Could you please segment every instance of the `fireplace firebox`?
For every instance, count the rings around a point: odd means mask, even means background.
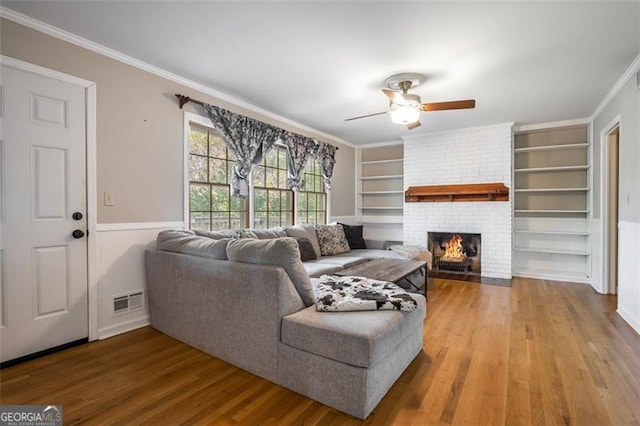
[[[435,277],[448,278],[475,281],[481,276],[481,234],[453,232],[428,232],[428,247],[433,256],[433,267],[430,276]]]

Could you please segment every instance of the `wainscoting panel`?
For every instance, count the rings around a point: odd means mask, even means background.
[[[640,241],[640,224],[629,222],[619,222],[619,238],[618,245],[619,258],[618,281],[618,306],[617,313],[623,318],[640,334],[640,262],[637,261],[640,257],[640,246],[637,241]]]
[[[96,237],[97,253],[96,263],[98,280],[98,291],[99,301],[98,338],[102,339],[126,332],[149,324],[149,319],[146,300],[146,285],[144,259],[145,250],[154,248],[157,234],[162,230],[184,228],[183,222],[163,222],[153,223],[98,224]],[[137,294],[142,291],[142,306],[124,311],[114,309],[114,299],[120,297],[124,294]]]

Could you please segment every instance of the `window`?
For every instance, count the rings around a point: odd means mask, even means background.
[[[302,224],[322,224],[326,223],[326,195],[324,183],[319,162],[312,157],[310,157],[303,172],[303,179],[305,183],[305,191],[299,191],[296,195],[296,203],[298,215],[298,222]]]
[[[319,163],[311,156],[308,161],[303,172],[305,191],[294,192],[287,187],[288,156],[286,147],[276,144],[259,163],[252,168],[251,181],[253,194],[252,213],[248,200],[231,196],[232,190],[230,183],[236,159],[223,140],[212,127],[209,119],[185,112],[186,133],[185,138],[187,157],[185,184],[185,216],[190,229],[212,230],[253,228],[260,229],[293,225],[294,221],[301,224],[324,224],[327,216],[326,193]],[[249,223],[252,216],[253,223]]]
[[[254,189],[254,228],[263,229],[293,224],[293,192],[287,188],[287,153],[285,147],[275,145],[263,159],[261,163],[252,169],[252,177]]]
[[[247,201],[237,197],[231,197],[231,190],[230,181],[235,159],[234,155],[228,150],[223,140],[210,128],[191,122],[189,122],[189,149],[188,168],[189,190],[189,228],[194,229],[212,230],[227,229],[238,229],[247,227],[248,219]]]

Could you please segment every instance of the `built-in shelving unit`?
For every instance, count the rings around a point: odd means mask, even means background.
[[[586,283],[590,281],[591,267],[590,236],[588,222],[590,211],[590,144],[586,125],[568,127],[539,129],[528,131],[516,131],[514,145],[514,232],[513,275],[519,276]]]
[[[365,237],[398,240],[402,240],[402,231],[404,196],[403,177],[404,169],[403,147],[401,143],[376,146],[356,149],[356,168],[357,172],[356,187],[356,196],[357,218],[359,223],[365,224]]]

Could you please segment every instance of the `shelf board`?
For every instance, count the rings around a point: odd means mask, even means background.
[[[391,159],[381,160],[363,161],[359,162],[360,165],[379,164],[391,163],[404,162],[403,158],[398,158],[400,159]]]
[[[545,167],[533,168],[515,169],[514,172],[517,173],[521,173],[544,172],[567,171],[587,170],[591,167],[587,165],[579,165],[577,166],[567,166]]]
[[[557,214],[555,213],[574,214],[585,214],[589,213],[589,210],[514,210],[515,213],[550,213]]]
[[[587,143],[577,143],[575,144],[571,144],[553,145],[534,147],[518,148],[514,149],[515,154],[516,153],[535,152],[539,151],[556,150],[570,149],[581,148],[586,148],[591,144]]]
[[[554,270],[519,268],[514,268],[512,274],[517,277],[521,277],[541,279],[557,281],[564,281],[584,283],[591,283],[587,273],[569,272]]]
[[[544,192],[542,193],[553,192],[587,192],[591,189],[587,188],[531,188],[527,189],[514,189],[515,192],[527,193]]]
[[[589,236],[590,234],[589,232],[577,231],[546,231],[526,230],[514,230],[514,233],[526,234],[530,234],[553,235],[557,235],[562,236],[560,235],[577,236]]]
[[[529,252],[533,252],[555,254],[573,255],[584,256],[590,256],[590,252],[582,250],[570,250],[562,249],[532,248],[518,247],[514,247],[514,251]]]
[[[394,179],[403,178],[403,175],[382,175],[380,176],[372,176],[360,177],[360,180],[375,180],[390,179]]]
[[[375,195],[394,194],[403,194],[405,190],[390,190],[388,191],[368,191],[358,192],[358,194],[363,195]]]

